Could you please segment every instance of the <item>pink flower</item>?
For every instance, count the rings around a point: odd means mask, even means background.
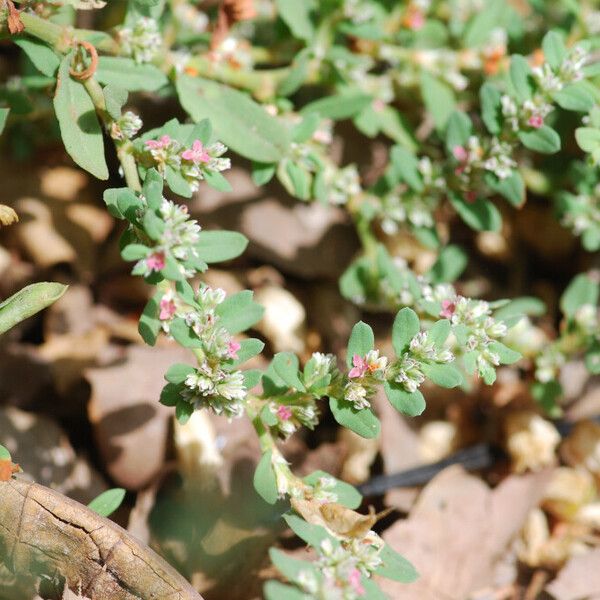
[[[191,161],[195,163],[206,163],[210,162],[210,157],[204,148],[203,144],[199,139],[193,142],[192,148],[184,151],[181,155],[183,159]]]
[[[165,257],[164,253],[160,252],[155,252],[146,258],[146,265],[150,271],[161,271],[165,266]]]
[[[476,196],[477,198],[476,192],[472,191],[469,191],[465,192],[464,197],[465,201],[469,203],[474,203],[476,200]]]
[[[364,376],[368,369],[367,359],[355,354],[352,361],[353,367],[347,375],[351,378],[359,378]]]
[[[536,129],[538,129],[542,127],[544,123],[543,117],[539,115],[532,115],[528,120],[528,124],[532,127]]]
[[[407,18],[407,24],[408,28],[414,31],[420,30],[423,26],[425,22],[424,14],[419,11],[415,11]]]
[[[348,582],[353,589],[358,595],[363,595],[365,592],[365,590],[361,583],[361,575],[360,571],[356,568],[355,568],[350,571],[348,578]]]
[[[452,151],[454,158],[460,162],[464,162],[466,161],[468,157],[468,153],[466,149],[462,146],[455,146]]]
[[[160,149],[168,147],[171,142],[171,138],[167,135],[163,135],[159,140],[147,140],[145,143],[147,148],[152,149]]]
[[[228,343],[227,355],[230,358],[237,360],[238,358],[237,351],[241,348],[241,344],[235,340],[233,340]]]
[[[440,312],[440,316],[444,318],[450,319],[453,315],[456,308],[456,304],[452,301],[447,299],[442,301],[442,309]]]
[[[166,320],[171,319],[174,315],[176,311],[176,305],[173,299],[165,295],[160,302],[160,307],[159,320]]]
[[[289,420],[292,416],[292,412],[290,408],[286,406],[282,405],[280,405],[277,410],[277,415],[280,419],[285,421]]]
[[[375,99],[372,104],[372,107],[375,112],[382,112],[386,107],[386,105],[384,101],[380,99]]]

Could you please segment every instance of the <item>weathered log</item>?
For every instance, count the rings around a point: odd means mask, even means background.
[[[82,505],[48,488],[18,479],[0,483],[0,563],[17,577],[17,581],[30,580],[33,586],[37,580],[62,578],[69,588],[92,600],[202,600],[200,596],[182,576],[152,550],[135,539],[119,526]]]

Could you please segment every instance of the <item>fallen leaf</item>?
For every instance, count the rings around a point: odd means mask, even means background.
[[[557,600],[596,600],[600,599],[600,548],[597,548],[588,553],[580,556],[573,557],[560,572],[557,578],[546,587],[545,591],[550,594]]]
[[[521,529],[531,508],[538,504],[544,492],[549,473],[545,472],[523,476],[509,476],[493,491],[477,477],[467,474],[462,467],[454,466],[446,469],[433,479],[422,492],[408,519],[398,521],[383,534],[384,540],[414,564],[420,575],[420,579],[411,584],[402,584],[386,579],[380,582],[381,588],[395,600],[441,600],[465,600],[471,593],[494,584],[494,571],[511,541]]]

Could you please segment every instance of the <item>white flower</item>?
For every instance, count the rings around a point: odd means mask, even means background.
[[[353,404],[354,407],[357,411],[370,406],[370,402],[367,397],[367,389],[363,386],[354,382],[350,382],[346,385],[345,392],[345,400]]]

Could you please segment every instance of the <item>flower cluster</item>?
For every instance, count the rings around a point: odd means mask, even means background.
[[[600,248],[600,184],[597,184],[591,192],[582,191],[578,195],[569,194],[562,194],[559,201],[559,205],[562,215],[562,223],[567,227],[571,229],[575,235],[581,236],[584,247],[588,250],[594,251]]]
[[[126,111],[116,120],[112,122],[110,129],[110,135],[113,139],[121,141],[135,137],[142,127],[143,123],[140,117],[131,111]]]
[[[430,340],[427,332],[419,332],[414,336],[409,345],[409,348],[391,368],[393,381],[403,386],[406,391],[413,394],[425,380],[424,365],[433,364],[444,364],[454,361],[454,355],[450,350],[437,347],[435,343]]]
[[[146,246],[145,256],[138,261],[134,267],[132,273],[146,277],[152,273],[162,271],[166,268],[169,261],[183,277],[188,278],[194,275],[198,271],[203,270],[204,264],[199,258],[198,249],[199,235],[201,228],[197,221],[190,218],[186,207],[163,198],[158,211],[159,220],[155,221],[154,238],[150,247]],[[140,211],[141,220],[151,220],[146,215],[154,215],[153,211],[146,207]]]
[[[195,294],[188,295],[187,302],[178,301],[170,288],[162,297],[159,304],[160,309],[159,317],[165,331],[173,333],[173,322],[184,326],[194,337],[195,345],[203,350],[198,354],[199,366],[185,371],[184,375],[174,379],[166,378],[176,385],[176,389],[168,388],[172,394],[190,404],[193,409],[207,408],[218,414],[223,414],[230,418],[242,416],[247,392],[242,371],[232,369],[232,362],[238,359],[238,352],[241,346],[221,324],[217,309],[226,297],[224,290],[201,286]]]
[[[269,402],[268,407],[276,422],[271,426],[280,437],[286,439],[298,429],[302,426],[312,429],[318,424],[318,417],[319,413],[314,398],[305,396],[296,400],[292,400],[285,398],[284,404],[273,401]]]
[[[348,203],[351,198],[359,194],[362,190],[360,179],[356,166],[352,164],[342,168],[326,168],[324,177],[327,188],[326,196],[329,202],[336,205],[343,205]]]
[[[513,147],[510,143],[501,141],[497,137],[493,137],[485,147],[477,136],[470,136],[466,146],[454,146],[453,151],[453,156],[457,163],[454,173],[459,179],[463,188],[471,192],[474,188],[473,178],[477,171],[488,171],[496,175],[500,180],[508,178],[517,165],[512,157]]]
[[[383,382],[385,378],[388,360],[385,356],[379,357],[379,350],[371,350],[364,357],[357,354],[352,357],[352,362],[353,366],[348,373],[349,380],[344,389],[344,396],[345,400],[351,403],[357,411],[370,406],[370,399],[375,391],[375,386]]]
[[[376,534],[371,532],[369,538],[358,541],[354,540],[348,544],[334,545],[330,539],[323,540],[317,550],[318,558],[316,564],[319,569],[319,574],[311,570],[300,572],[298,582],[303,591],[316,598],[327,598],[327,600],[356,600],[364,596],[365,590],[362,581],[362,577],[368,577],[382,563],[379,554],[384,544]]]
[[[227,151],[227,147],[220,142],[216,142],[206,146],[199,140],[195,140],[190,147],[186,149],[176,140],[165,134],[157,139],[150,139],[145,142],[145,151],[142,160],[146,163],[158,169],[167,178],[169,168],[180,174],[193,191],[197,190],[200,182],[210,173],[217,173],[229,169],[231,165],[230,158],[223,158],[223,154]]]
[[[123,27],[118,30],[118,38],[123,54],[130,56],[139,64],[152,62],[161,51],[162,45],[162,36],[157,23],[154,19],[147,17],[140,17],[129,27]]]

